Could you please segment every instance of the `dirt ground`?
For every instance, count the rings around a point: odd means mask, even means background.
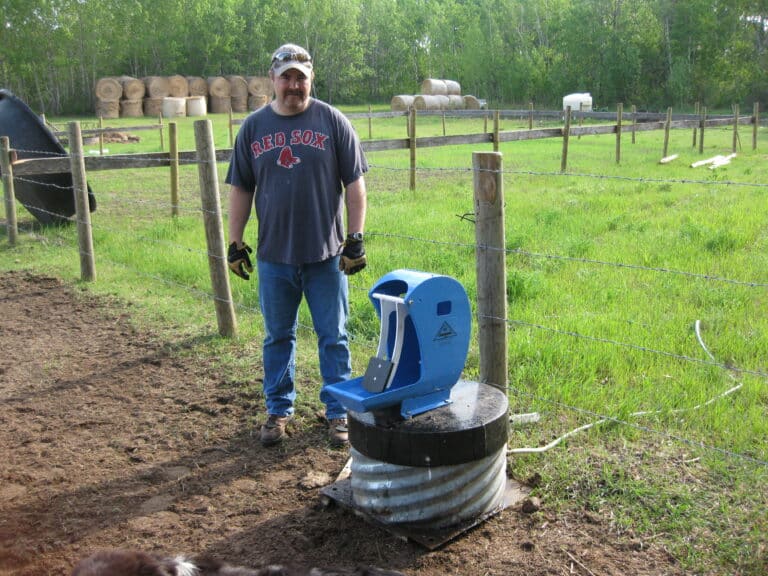
[[[437,550],[429,550],[395,536],[339,505],[323,506],[319,487],[334,481],[348,459],[347,450],[330,450],[320,421],[293,431],[282,447],[262,448],[253,419],[264,411],[261,403],[220,378],[206,360],[170,352],[174,347],[132,327],[126,306],[108,299],[88,298],[57,279],[12,271],[0,274],[0,574],[29,575],[68,574],[77,559],[103,547],[127,547],[173,554],[207,554],[236,564],[259,567],[272,562],[349,569],[370,564],[416,576],[459,575],[671,575],[684,573],[674,559],[654,543],[613,533],[608,516],[587,512],[558,515],[544,508],[532,515],[512,506]]]

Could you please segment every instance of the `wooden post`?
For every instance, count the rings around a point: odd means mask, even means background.
[[[704,145],[704,141],[705,127],[707,115],[707,109],[705,105],[701,110],[700,122],[699,147],[699,153],[703,155]]]
[[[499,152],[499,141],[500,119],[500,113],[497,109],[494,114],[493,144],[493,148],[494,152]]]
[[[757,150],[757,141],[759,122],[759,102],[754,102],[753,107],[753,124],[752,147],[753,150]]]
[[[672,107],[668,107],[664,131],[664,137],[663,152],[662,157],[667,157],[668,153],[669,139],[671,126],[672,112]]]
[[[531,130],[533,129],[533,113],[534,107],[533,102],[529,102],[528,126],[528,129]]]
[[[446,136],[446,115],[444,111],[442,113],[442,132],[443,136]]]
[[[622,131],[623,109],[623,103],[617,103],[617,113],[616,136],[616,163],[620,165],[621,157],[621,137]]]
[[[692,146],[695,150],[696,147],[697,139],[697,126],[694,126],[693,130],[692,139]],[[699,115],[700,103],[697,101],[695,104],[695,108],[694,108],[696,116],[697,115]]]
[[[81,274],[81,281],[92,281],[96,280],[95,261],[88,195],[88,189],[86,176],[80,125],[79,122],[69,122],[69,136],[70,160],[76,212]]]
[[[160,151],[164,151],[164,139],[163,118],[162,114],[161,112],[158,118],[159,131],[160,145]]]
[[[218,325],[219,335],[226,337],[236,336],[237,325],[231,293],[226,256],[226,249],[220,203],[220,198],[215,150],[211,122],[207,119],[195,121],[194,125],[199,179],[208,253],[208,258]]]
[[[171,207],[171,213],[172,217],[177,217],[179,213],[179,164],[177,122],[169,122],[169,146],[170,168]]]
[[[561,172],[565,172],[567,167],[567,163],[568,149],[570,130],[571,116],[571,106],[567,106],[565,112],[565,124],[563,130],[563,144],[561,160]]]
[[[369,104],[368,107],[368,136],[369,140],[372,139],[372,105]]]
[[[579,106],[579,121],[578,125],[580,129],[583,125],[583,107],[584,103],[580,101]],[[581,132],[580,131],[576,139],[580,140],[581,136]]]
[[[410,185],[409,187],[411,191],[415,191],[416,187],[416,108],[412,107],[410,110],[409,123],[409,140],[410,154]]]
[[[405,114],[406,122],[406,137],[409,138],[411,137],[411,124],[412,120],[411,117],[413,106],[410,106]]]
[[[502,167],[502,155],[497,152],[475,152],[473,156],[475,216],[476,220],[476,254],[478,333],[480,357],[480,381],[497,387],[507,392],[507,365],[508,361],[506,320],[507,316],[503,178]]]
[[[11,155],[9,138],[3,135],[0,139],[0,168],[2,172],[2,177],[4,193],[4,202],[7,225],[7,232],[9,244],[12,246],[16,245],[18,237],[18,228],[15,201],[15,195]]]
[[[733,128],[732,149],[732,153],[736,153],[737,149],[737,145],[739,140],[738,128],[739,112],[739,103],[733,105]]]
[[[488,133],[488,111],[486,111],[483,116],[484,122],[483,133],[486,134]]]
[[[631,129],[631,143],[634,144],[636,143],[636,122],[637,110],[636,105],[633,104],[631,107],[631,114],[632,118]]]
[[[229,140],[229,145],[231,149],[234,144],[233,118],[233,113],[231,105],[229,108],[228,115]]]
[[[104,145],[103,122],[103,118],[100,114],[99,119],[99,154],[101,157],[104,153]]]

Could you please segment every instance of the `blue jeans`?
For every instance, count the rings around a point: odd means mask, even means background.
[[[347,277],[338,269],[339,256],[324,261],[300,266],[257,261],[260,307],[264,320],[266,335],[263,343],[264,385],[267,413],[281,416],[293,414],[296,395],[295,380],[295,359],[298,312],[302,297],[306,299],[317,336],[320,371],[324,383],[319,397],[325,405],[327,419],[344,417],[347,411],[324,387],[351,377],[351,363],[346,325],[349,310]]]

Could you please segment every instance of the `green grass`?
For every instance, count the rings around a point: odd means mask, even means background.
[[[510,411],[542,413],[538,426],[511,429],[511,448],[542,446],[573,428],[606,417],[612,420],[573,437],[548,452],[510,457],[509,472],[521,480],[540,475],[537,491],[551,509],[579,508],[608,518],[616,535],[664,544],[691,572],[714,574],[762,574],[766,565],[768,450],[768,365],[768,233],[766,199],[768,137],[762,128],[756,152],[751,150],[751,129],[741,126],[742,149],[730,165],[713,170],[689,167],[696,160],[730,152],[731,129],[708,129],[703,157],[691,145],[691,130],[673,130],[668,151],[681,157],[661,166],[663,132],[638,132],[635,145],[625,127],[620,165],[616,163],[614,136],[571,138],[567,173],[560,174],[561,139],[502,143],[506,222]],[[183,352],[216,358],[231,385],[252,388],[262,335],[255,281],[231,280],[238,311],[239,336],[231,341],[217,337],[195,166],[181,168],[181,215],[171,219],[167,169],[93,172],[88,177],[100,204],[93,218],[97,282],[80,284],[75,227],[40,228],[20,206],[20,242],[15,248],[0,240],[0,270],[24,268],[61,277],[89,293],[116,295],[129,304],[132,319],[161,333],[170,343],[187,343]],[[361,373],[377,346],[378,322],[366,292],[381,275],[401,267],[451,275],[465,285],[474,309],[476,300],[471,152],[491,149],[491,145],[424,148],[417,152],[417,190],[409,191],[409,151],[369,153],[368,269],[351,278],[351,328],[356,373]],[[311,383],[319,380],[309,313],[301,311],[299,378]],[[159,134],[139,131],[140,144],[107,146],[111,153],[160,151]],[[373,120],[374,138],[405,138],[405,118]],[[483,131],[482,119],[446,120],[448,135]],[[217,148],[229,147],[227,116],[211,116]],[[441,117],[420,117],[416,135],[442,135]],[[178,119],[181,150],[193,149],[192,118]],[[310,414],[317,406],[316,385],[301,392],[299,413]],[[474,337],[464,372],[469,379],[478,376],[479,354]],[[368,120],[354,120],[359,133],[367,138]],[[696,320],[712,361],[695,337]],[[523,129],[527,126],[505,121],[501,129]],[[119,122],[127,130],[148,121]],[[724,398],[719,395],[739,383],[742,387]],[[219,165],[221,182],[227,166]]]

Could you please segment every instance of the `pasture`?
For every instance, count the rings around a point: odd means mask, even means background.
[[[369,545],[382,534],[352,519],[366,563],[398,558],[389,566],[411,574],[481,574],[546,573],[620,573],[629,566],[640,575],[644,553],[648,573],[761,574],[768,568],[768,495],[764,488],[768,473],[768,316],[767,132],[761,127],[756,151],[745,129],[737,155],[727,166],[691,168],[692,162],[731,151],[732,129],[708,129],[703,156],[692,144],[691,130],[673,130],[669,148],[679,159],[661,165],[662,133],[640,132],[633,145],[625,132],[620,165],[616,163],[613,136],[571,138],[567,172],[560,173],[561,139],[502,143],[506,238],[509,360],[508,381],[511,414],[539,414],[536,425],[512,425],[507,474],[531,487],[543,506],[531,515],[509,510],[445,549],[425,554],[386,535],[378,559]],[[262,450],[249,434],[258,427],[263,410],[258,381],[262,333],[255,283],[231,279],[240,330],[235,340],[217,337],[195,165],[182,166],[180,216],[171,218],[167,168],[91,172],[87,177],[100,205],[92,215],[97,281],[80,284],[76,227],[42,228],[20,207],[20,238],[17,247],[0,240],[0,267],[10,291],[22,270],[63,280],[78,293],[74,318],[92,301],[133,327],[124,334],[151,332],[171,364],[206,366],[199,394],[213,404],[225,388],[232,412],[217,411],[222,427],[210,421],[187,443],[204,452],[208,433],[217,447],[231,441],[248,480],[262,482],[262,471],[249,470],[248,453]],[[370,266],[351,280],[351,332],[356,373],[361,373],[375,349],[379,324],[366,292],[379,277],[393,269],[408,268],[450,275],[464,284],[474,308],[476,298],[471,154],[480,146],[452,146],[417,150],[417,187],[409,191],[408,150],[369,153],[367,248]],[[285,455],[293,468],[271,455],[253,457],[279,469],[285,484],[253,492],[254,521],[274,534],[282,529],[271,499],[287,485],[295,486],[311,467],[333,476],[346,458],[325,448],[315,421],[318,376],[310,318],[302,311],[299,348],[300,416]],[[242,527],[229,533],[226,521],[217,516],[219,540],[183,519],[181,545],[200,545],[246,563],[258,560],[249,543],[259,535]],[[159,135],[146,131],[138,143],[106,145],[110,154],[160,151]],[[311,562],[335,551],[334,543],[299,530]],[[375,121],[373,138],[405,138],[405,119]],[[343,513],[293,512],[292,521],[308,513],[315,528],[348,521]],[[180,481],[173,485],[173,506],[150,511],[182,514],[191,505]],[[448,120],[448,135],[482,132],[482,119]],[[99,523],[87,536],[87,544],[119,541],[119,534]],[[226,116],[212,116],[217,148],[230,146]],[[180,149],[193,150],[192,119],[179,119]],[[440,118],[419,119],[418,136],[443,134]],[[477,377],[479,354],[474,337],[463,376]],[[143,543],[141,521],[121,513],[135,543]],[[172,530],[163,522],[150,536],[157,548]],[[23,392],[22,380],[2,392],[7,402]],[[215,508],[225,515],[227,487],[222,483]],[[39,369],[55,375],[67,354]],[[226,219],[225,163],[218,169]],[[311,507],[311,490],[305,489],[295,506]],[[116,488],[105,501],[117,508],[123,503]],[[367,120],[355,120],[359,134],[368,135]],[[4,373],[11,371],[15,358],[6,355]],[[275,549],[261,546],[259,553],[278,557]],[[22,514],[10,498],[6,512]],[[71,533],[63,530],[53,540],[65,542]],[[232,465],[223,456],[208,466]],[[130,133],[131,121],[119,121],[120,129]],[[339,557],[353,563],[351,550]],[[547,445],[584,426],[552,447]],[[524,129],[507,121],[503,129]],[[79,552],[68,543],[67,557]]]

